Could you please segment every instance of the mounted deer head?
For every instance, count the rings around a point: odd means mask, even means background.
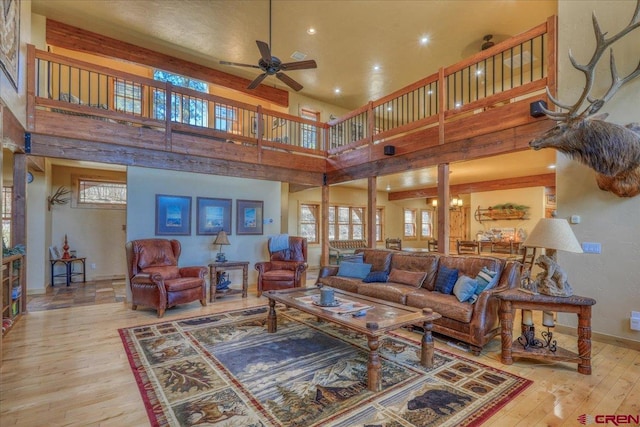
[[[596,48],[588,64],[579,64],[569,51],[569,58],[573,66],[584,74],[586,80],[584,89],[577,102],[572,105],[565,104],[553,97],[547,86],[547,94],[550,101],[562,111],[543,110],[548,117],[556,121],[557,125],[538,138],[532,140],[529,144],[533,149],[554,148],[597,171],[596,181],[602,190],[610,191],[621,197],[631,197],[640,194],[640,125],[634,123],[625,126],[604,122],[608,114],[595,115],[615,94],[622,86],[640,75],[640,63],[630,74],[623,78],[619,77],[612,48],[610,54],[611,86],[601,98],[592,98],[591,93],[594,83],[596,66],[607,49],[614,43],[640,26],[640,0],[638,0],[633,16],[629,24],[618,33],[608,38],[601,30],[594,12],[593,23],[596,40]],[[586,108],[580,110],[586,101]]]

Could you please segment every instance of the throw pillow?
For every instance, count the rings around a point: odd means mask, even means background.
[[[363,263],[363,254],[352,254],[350,255],[344,255],[341,262]]]
[[[389,282],[393,282],[413,286],[417,288],[421,287],[425,279],[427,274],[424,272],[420,272],[401,270],[392,268],[388,278]]]
[[[471,300],[475,295],[475,291],[478,285],[477,280],[465,275],[461,275],[457,280],[454,286],[453,290],[453,294],[457,297],[460,302],[466,302]]]
[[[495,286],[498,278],[497,276],[497,272],[490,270],[486,267],[483,267],[475,278],[478,283],[478,286],[475,292],[476,295],[479,295],[482,291],[490,289]]]
[[[368,283],[375,283],[373,282],[384,283],[388,281],[388,279],[389,275],[384,271],[371,271],[363,280],[363,282]]]
[[[371,269],[371,264],[358,263],[346,262],[341,262],[338,271],[337,276],[344,277],[349,277],[353,278],[364,279],[369,273]]]
[[[435,284],[435,290],[441,293],[446,294],[451,294],[452,292],[458,277],[458,269],[451,269],[445,266],[439,266]]]

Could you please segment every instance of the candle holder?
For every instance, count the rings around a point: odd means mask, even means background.
[[[546,349],[554,353],[557,351],[557,341],[553,339],[553,333],[551,332],[549,327],[547,327],[547,331],[541,331],[542,340],[535,337],[535,327],[532,325],[527,325],[523,324],[522,326],[523,334],[516,340],[522,345],[524,350],[539,349]]]

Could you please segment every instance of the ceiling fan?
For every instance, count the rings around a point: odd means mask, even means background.
[[[278,57],[272,56],[270,47],[271,43],[271,0],[269,0],[269,45],[265,42],[257,40],[256,43],[260,53],[261,57],[258,62],[258,65],[245,64],[226,61],[220,61],[220,64],[256,68],[261,69],[263,72],[250,83],[247,89],[254,89],[268,76],[274,75],[280,80],[296,91],[302,90],[303,86],[299,83],[284,73],[284,71],[288,71],[317,68],[317,63],[313,60],[309,60],[285,63],[282,62]]]

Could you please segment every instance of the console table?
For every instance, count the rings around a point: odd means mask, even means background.
[[[51,277],[51,286],[54,287],[54,279],[57,277],[66,277],[66,286],[70,286],[71,280],[73,276],[82,275],[82,282],[85,283],[86,281],[86,264],[85,266],[86,257],[80,257],[82,258],[54,259],[50,259]],[[65,266],[65,273],[54,274],[54,266],[59,263],[64,264]],[[81,263],[82,268],[82,272],[75,272],[73,269],[73,263]]]
[[[591,306],[597,303],[594,299],[575,295],[570,297],[558,297],[532,294],[516,289],[494,294],[501,301],[500,307],[502,349],[501,362],[509,365],[513,363],[513,356],[525,357],[534,359],[578,363],[578,373],[591,375]],[[559,347],[553,352],[547,349],[534,348],[524,349],[517,340],[513,341],[512,331],[513,327],[513,317],[514,309],[549,311],[574,313],[578,315],[577,337],[578,354]]]
[[[217,262],[218,261],[209,263],[209,272],[210,294],[209,301],[214,303],[217,297],[242,293],[243,298],[247,298],[248,284],[248,269],[249,261],[233,261]],[[218,274],[228,270],[233,270],[236,269],[243,269],[243,282],[241,290],[237,289],[229,288],[223,291],[219,291],[216,289],[218,281]]]

